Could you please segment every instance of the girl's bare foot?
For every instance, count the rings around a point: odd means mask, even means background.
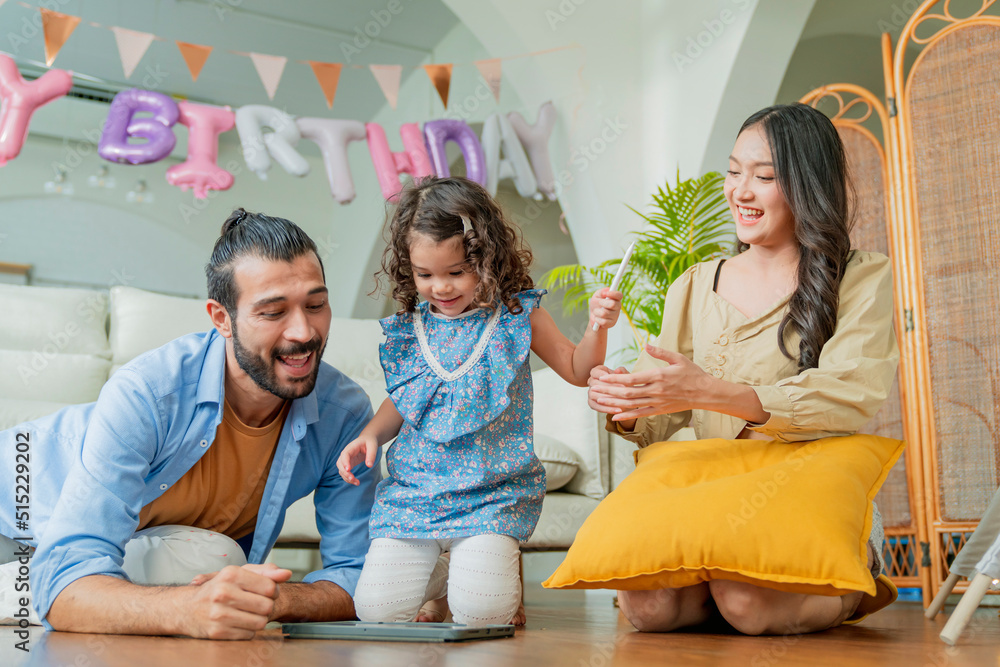
[[[425,603],[418,612],[414,620],[416,622],[441,623],[445,621],[449,613],[449,609],[446,596],[436,600],[432,600]]]
[[[526,623],[526,615],[525,608],[523,602],[520,602],[517,610],[511,621],[512,624],[516,626],[524,626]]]

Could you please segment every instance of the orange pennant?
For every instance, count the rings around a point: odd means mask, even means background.
[[[42,8],[39,8],[42,19],[45,43],[46,65],[51,66],[63,46],[80,22],[80,17],[68,15]]]
[[[332,108],[342,68],[342,64],[338,63],[329,63],[313,61],[307,61],[310,65],[327,101],[328,108]]]
[[[197,81],[200,72],[206,61],[213,49],[213,47],[178,41],[175,41],[187,65],[193,81]]]
[[[445,108],[447,109],[450,83],[453,64],[447,64],[425,65],[423,66],[439,95]]]
[[[485,80],[497,102],[499,103],[501,79],[501,71],[502,67],[500,58],[494,58],[483,60],[475,61],[475,64],[484,80]]]

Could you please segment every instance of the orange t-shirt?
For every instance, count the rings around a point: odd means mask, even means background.
[[[248,426],[239,420],[229,404],[225,400],[223,418],[218,428],[214,442],[194,466],[158,498],[144,507],[140,513],[138,529],[162,525],[185,525],[215,531],[237,540],[253,532],[269,471],[279,437],[291,403],[287,401],[276,418],[266,425],[258,428]]]

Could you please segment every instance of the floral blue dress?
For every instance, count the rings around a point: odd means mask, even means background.
[[[432,313],[424,301],[413,311],[381,320],[386,339],[379,349],[389,395],[405,422],[386,455],[389,476],[379,484],[369,526],[371,538],[447,539],[491,533],[527,540],[537,523],[545,490],[545,473],[533,450],[532,387],[528,358],[531,340],[530,312],[537,307],[544,290],[528,290],[517,294],[523,310],[515,315],[501,305],[495,310],[479,309],[451,318]]]

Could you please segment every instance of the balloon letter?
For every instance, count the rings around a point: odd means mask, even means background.
[[[378,123],[367,123],[365,126],[370,154],[383,195],[387,200],[395,201],[402,187],[398,175],[402,173],[409,173],[414,179],[433,175],[434,171],[426,150],[423,137],[416,123],[403,124],[400,129],[404,147],[404,151],[396,153],[391,152],[384,129]]]
[[[72,85],[72,75],[67,71],[54,69],[47,72],[41,77],[30,83],[24,81],[14,60],[5,55],[0,55],[0,97],[2,101],[0,112],[0,168],[18,155],[26,138],[31,117],[35,109],[68,93]]]
[[[486,189],[495,196],[499,179],[512,178],[519,194],[523,197],[531,197],[537,193],[537,182],[521,143],[507,118],[499,114],[492,114],[484,122],[481,142],[484,150],[487,179]],[[501,158],[501,146],[505,157]]]
[[[138,89],[129,89],[118,93],[113,99],[98,146],[98,154],[107,161],[135,164],[144,164],[159,161],[171,153],[177,141],[171,127],[177,122],[179,114],[177,104],[168,96],[158,92]],[[129,144],[130,136],[146,139],[145,143]],[[136,119],[135,114],[141,112],[151,112],[154,116]]]
[[[366,138],[365,125],[359,121],[313,118],[298,118],[297,124],[302,137],[316,143],[322,153],[332,196],[341,204],[351,203],[355,196],[355,190],[348,162],[347,144],[352,141],[360,141]]]
[[[262,180],[266,180],[272,157],[290,174],[297,176],[305,176],[310,170],[309,164],[302,155],[297,152],[294,147],[302,138],[294,118],[285,112],[272,107],[260,105],[246,105],[235,111],[235,122],[242,146],[246,165]],[[265,127],[271,129],[270,133],[262,133]]]
[[[544,102],[539,109],[538,116],[535,126],[529,125],[518,112],[510,112],[507,117],[531,160],[539,191],[544,194],[551,200],[556,200],[555,185],[555,180],[548,151],[548,141],[553,129],[557,116],[557,112],[551,102]]]
[[[448,177],[450,173],[445,147],[446,141],[455,141],[460,148],[466,164],[466,177],[484,186],[486,186],[485,157],[477,136],[465,122],[460,120],[447,119],[430,121],[424,124],[424,133],[429,152],[436,174],[440,177]]]
[[[202,105],[181,101],[179,104],[180,122],[188,128],[188,156],[185,162],[169,168],[166,173],[167,182],[184,190],[193,189],[195,197],[205,200],[208,190],[228,190],[234,182],[233,175],[217,165],[219,134],[234,128],[234,114],[229,107],[219,107]]]

